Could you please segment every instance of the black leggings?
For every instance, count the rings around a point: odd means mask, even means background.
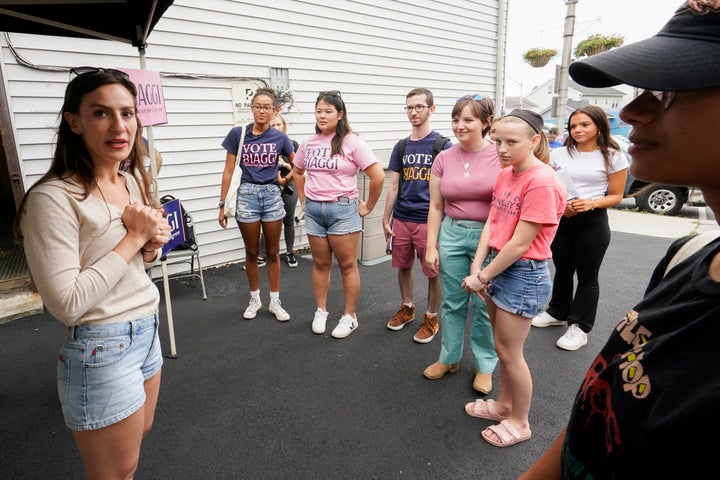
[[[562,217],[555,237],[551,246],[555,273],[551,300],[547,312],[558,320],[566,320],[568,324],[576,324],[586,333],[591,331],[594,326],[599,298],[599,270],[611,239],[607,209],[596,209],[570,217]],[[579,282],[573,298],[573,278],[576,273]]]
[[[290,185],[294,192],[288,196],[283,190],[282,197],[286,214],[283,219],[284,231],[284,236],[286,247],[286,251],[289,253],[294,253],[295,229],[295,213],[298,199],[295,187],[294,182],[290,182]],[[259,249],[260,257],[264,256],[265,248],[264,237],[261,233]]]
[[[282,197],[284,204],[286,214],[283,220],[284,228],[284,236],[287,252],[294,252],[295,230],[295,214],[298,198],[297,193],[295,190],[294,181],[289,184],[293,188],[293,192],[290,196],[283,192]]]

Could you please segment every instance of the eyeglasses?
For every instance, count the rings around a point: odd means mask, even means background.
[[[662,91],[644,90],[647,92],[661,104],[663,111],[667,111],[672,105],[674,101],[676,96],[676,92],[672,91]]]
[[[483,95],[479,94],[480,93],[476,93],[474,94],[469,94],[462,96],[458,98],[458,101],[466,99],[471,99],[475,101],[478,101],[484,98]]]
[[[92,67],[88,66],[83,66],[70,69],[70,72],[78,76],[89,74],[101,73],[105,73],[113,75],[118,75],[125,78],[129,78],[129,75],[125,72],[120,70],[109,68]]]
[[[333,90],[329,91],[323,91],[319,93],[318,98],[320,98],[328,96],[342,98],[341,96],[341,92],[338,90]]]
[[[260,105],[252,105],[252,107],[251,108],[256,111],[259,111],[268,112],[274,109],[275,108],[274,106]]]
[[[429,107],[431,106],[427,105],[418,104],[413,106],[411,105],[405,106],[404,109],[407,113],[411,113],[414,110],[419,113],[421,113],[427,108],[431,108]]]

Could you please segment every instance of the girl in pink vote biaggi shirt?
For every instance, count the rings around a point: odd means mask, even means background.
[[[352,132],[348,122],[346,108],[340,92],[336,91],[320,92],[316,102],[316,134],[311,136],[301,144],[294,161],[294,176],[299,198],[305,212],[305,227],[313,259],[312,281],[317,307],[312,324],[312,331],[317,334],[324,334],[328,313],[326,308],[331,269],[334,255],[341,271],[345,301],[344,312],[332,334],[333,338],[345,338],[359,327],[355,311],[360,291],[360,278],[357,262],[358,241],[362,227],[362,218],[372,211],[381,193],[384,181],[384,172],[377,159],[363,140]],[[371,180],[367,202],[360,200],[357,188],[357,172],[362,169]]]

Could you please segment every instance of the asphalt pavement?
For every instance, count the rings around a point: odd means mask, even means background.
[[[492,447],[479,434],[490,422],[465,415],[464,404],[478,397],[471,387],[474,374],[467,341],[460,371],[433,382],[422,377],[423,369],[438,358],[440,337],[425,346],[412,341],[419,319],[397,332],[385,328],[400,303],[395,271],[388,262],[361,267],[362,293],[358,307],[359,329],[344,340],[333,339],[329,334],[342,313],[342,292],[338,269],[334,270],[330,293],[328,331],[323,335],[312,334],[310,327],[314,309],[309,253],[300,256],[298,269],[282,265],[282,300],[293,319],[279,323],[267,311],[267,280],[264,268],[261,272],[264,308],[253,321],[241,318],[248,299],[247,279],[238,264],[204,271],[208,299],[203,301],[197,280],[170,281],[177,358],[166,358],[154,427],[144,442],[136,479],[509,479],[521,473],[550,445],[568,417],[574,395],[592,359],[625,313],[641,298],[652,269],[675,237],[717,225],[686,220],[639,219],[647,214],[613,211],[611,218],[614,234],[600,274],[601,292],[598,316],[587,346],[575,352],[560,351],[554,343],[564,330],[558,327],[532,329],[526,344],[526,356],[535,382],[531,417],[532,439],[507,449]],[[62,418],[55,385],[55,357],[65,332],[61,324],[45,312],[0,326],[0,476],[4,479],[84,479],[81,460]],[[419,312],[425,308],[425,283],[416,264],[415,294]],[[161,339],[165,353],[169,353],[169,339],[163,299]],[[647,221],[662,226],[642,227],[642,234],[628,232]],[[496,399],[498,377],[495,373],[495,390],[487,397]]]

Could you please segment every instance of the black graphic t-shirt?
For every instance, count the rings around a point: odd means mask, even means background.
[[[720,429],[720,283],[713,281],[707,274],[712,257],[720,248],[720,240],[716,240],[678,265],[664,278],[665,267],[679,246],[680,241],[674,243],[655,270],[643,300],[632,309],[617,327],[589,369],[577,395],[569,423],[562,455],[563,479],[714,478],[718,477],[717,447],[712,435]]]

